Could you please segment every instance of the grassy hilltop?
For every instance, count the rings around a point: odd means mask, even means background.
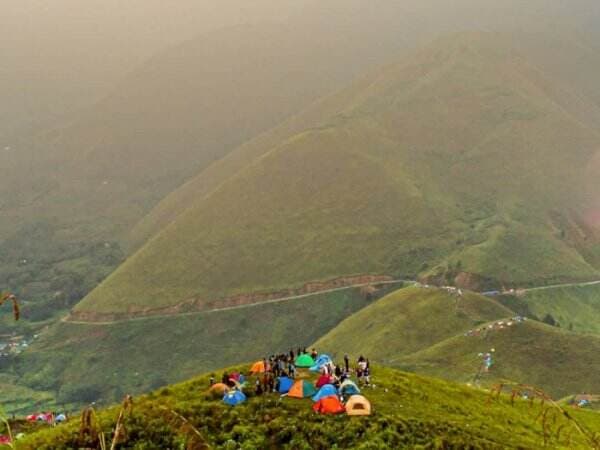
[[[595,228],[584,220],[592,205],[588,196],[597,182],[589,175],[600,146],[600,136],[576,117],[575,112],[591,106],[579,97],[570,97],[510,48],[496,42],[493,34],[460,34],[439,41],[402,62],[386,68],[314,107],[309,113],[319,118],[310,128],[273,131],[282,139],[265,140],[266,146],[211,189],[203,190],[181,215],[133,256],[76,307],[76,311],[108,313],[141,310],[195,299],[200,303],[224,296],[294,286],[309,281],[360,273],[422,276],[442,280],[454,280],[473,287],[504,284],[523,285],[597,277]],[[304,112],[301,123],[311,123]]]
[[[176,448],[195,442],[198,448],[233,449],[277,448],[302,449],[349,448],[371,449],[384,448],[468,448],[476,449],[541,448],[545,442],[553,448],[589,448],[590,444],[559,411],[548,410],[545,439],[542,423],[537,419],[545,408],[538,399],[532,404],[518,399],[512,407],[508,397],[490,401],[489,393],[446,382],[405,373],[376,365],[372,376],[377,387],[363,390],[375,409],[372,416],[359,418],[318,416],[311,411],[311,400],[280,399],[278,395],[251,398],[248,402],[234,408],[224,405],[220,400],[207,398],[208,376],[202,376],[182,384],[163,388],[151,394],[135,399],[132,411],[125,419],[127,438],[123,444],[129,448]],[[75,419],[65,425],[32,434],[19,443],[19,448],[40,450],[70,448],[79,445],[79,421]],[[600,418],[597,414],[573,411],[569,413],[590,433],[600,431]],[[101,430],[110,433],[119,409],[114,407],[99,413]],[[182,417],[201,434],[201,438],[188,426],[183,426]]]

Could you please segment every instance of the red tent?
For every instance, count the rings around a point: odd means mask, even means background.
[[[339,400],[337,396],[329,396],[321,399],[313,405],[313,410],[318,413],[323,414],[339,414],[345,412],[345,408]]]
[[[320,388],[325,385],[331,383],[331,379],[330,376],[323,374],[318,379],[316,383],[316,387],[319,388]]]

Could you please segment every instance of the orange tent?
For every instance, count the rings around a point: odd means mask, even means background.
[[[345,412],[345,408],[344,407],[336,396],[329,396],[321,399],[313,405],[313,410],[318,413],[323,414],[339,414]]]
[[[264,373],[265,371],[265,365],[263,361],[258,361],[251,366],[250,373],[253,374],[260,373]]]
[[[292,386],[288,392],[288,397],[297,398],[305,398],[312,397],[317,392],[315,388],[311,383],[306,380],[297,380]]]
[[[369,401],[365,397],[361,395],[353,395],[347,402],[345,406],[346,411],[349,416],[363,416],[371,414],[371,405]]]
[[[230,387],[222,383],[216,383],[210,387],[210,391],[212,392],[216,392],[222,394],[223,394],[229,391]]]

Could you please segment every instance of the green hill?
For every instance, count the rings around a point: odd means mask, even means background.
[[[316,344],[318,348],[329,348],[334,350],[345,348],[353,354],[363,353],[378,361],[387,363],[397,358],[423,350],[446,339],[463,333],[495,319],[509,316],[513,313],[493,300],[468,292],[461,298],[454,296],[443,290],[433,289],[415,288],[404,288],[385,297],[343,321],[340,325],[318,340]]]
[[[466,383],[480,382],[489,385],[504,380],[538,386],[557,398],[576,392],[600,392],[600,384],[596,376],[600,366],[600,338],[593,335],[578,334],[530,320],[525,322],[483,331],[489,325],[508,320],[516,314],[502,306],[494,300],[474,294],[466,294],[461,298],[438,289],[406,288],[389,295],[351,316],[316,342],[316,347],[333,349],[339,359],[341,351],[347,351],[354,355],[364,354],[379,362],[404,369]],[[494,363],[489,373],[478,374],[483,362],[481,355],[493,350]],[[468,331],[483,330],[473,335]]]
[[[494,349],[494,363],[489,372],[482,375],[481,382],[489,384],[502,380],[507,380],[541,387],[557,398],[573,393],[586,392],[600,392],[600,382],[596,375],[600,369],[600,359],[597,355],[600,350],[600,340],[597,336],[572,333],[534,321],[529,321],[502,331],[491,332],[484,338],[464,336],[455,336],[414,354],[395,360],[394,365],[430,375],[463,382],[472,382],[481,367],[481,359],[478,355]]]
[[[548,289],[536,289],[527,291],[523,296],[504,296],[498,299],[505,304],[510,305],[515,309],[522,308],[542,320],[549,315],[564,329],[585,333],[600,334],[600,285],[580,285],[560,287]]]
[[[363,390],[375,409],[372,416],[360,418],[318,416],[312,412],[310,400],[281,399],[277,396],[252,397],[244,404],[231,409],[218,399],[211,399],[206,395],[208,376],[199,377],[182,384],[165,388],[135,400],[131,413],[125,415],[126,440],[121,444],[133,448],[177,448],[195,442],[197,448],[292,448],[296,449],[355,448],[471,448],[476,449],[539,448],[545,444],[555,448],[588,448],[590,442],[558,411],[547,411],[546,438],[537,417],[545,409],[538,400],[533,403],[517,400],[513,407],[507,397],[491,401],[488,393],[437,380],[417,376],[378,366],[372,372],[376,388]],[[74,419],[65,425],[31,434],[19,443],[19,448],[36,450],[80,447],[79,421]],[[568,412],[590,434],[600,430],[600,417],[595,413]],[[114,407],[99,413],[100,428],[109,436],[119,409]]]
[[[298,19],[289,26],[273,23],[229,27],[200,35],[189,41],[170,47],[139,65],[98,102],[61,121],[51,129],[28,133],[15,140],[0,144],[2,177],[0,186],[0,288],[17,292],[32,311],[23,318],[46,319],[55,311],[70,308],[111,272],[135,246],[143,244],[148,236],[131,228],[159,201],[186,180],[249,139],[275,126],[322,96],[341,88],[357,76],[380,64],[405,41],[389,40],[376,51],[365,46],[353,52],[339,52],[336,48],[349,43],[330,39],[339,27],[318,26],[308,37]],[[351,38],[351,42],[365,36],[364,29]]]
[[[591,107],[577,96],[565,101],[566,94],[511,49],[495,41],[495,35],[463,34],[446,38],[334,96],[335,109],[326,101],[313,109],[321,124],[296,133],[262,149],[262,156],[258,156],[212,190],[202,191],[190,207],[124,264],[75,308],[75,312],[109,313],[177,305],[185,301],[200,303],[240,293],[275,290],[313,281],[355,274],[420,275],[433,280],[453,280],[471,287],[505,284],[526,284],[597,278],[595,231],[584,219],[594,206],[588,196],[597,183],[588,175],[600,144],[600,136],[569,112]]]
[[[6,366],[5,373],[13,373],[20,385],[43,392],[51,392],[60,403],[113,402],[119,400],[125,392],[139,394],[169,383],[182,381],[198,373],[237,363],[241,360],[254,360],[262,357],[274,348],[287,349],[309,345],[350,315],[368,305],[369,301],[361,289],[354,288],[276,303],[268,303],[244,308],[122,321],[111,324],[94,324],[62,322],[51,327],[31,347]],[[392,285],[370,295],[374,300],[394,289]],[[9,405],[11,411],[23,409],[17,405]]]

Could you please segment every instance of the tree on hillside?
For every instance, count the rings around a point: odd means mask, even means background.
[[[560,325],[553,316],[549,313],[547,313],[544,317],[542,321],[542,322],[551,326],[558,327],[560,327]]]

